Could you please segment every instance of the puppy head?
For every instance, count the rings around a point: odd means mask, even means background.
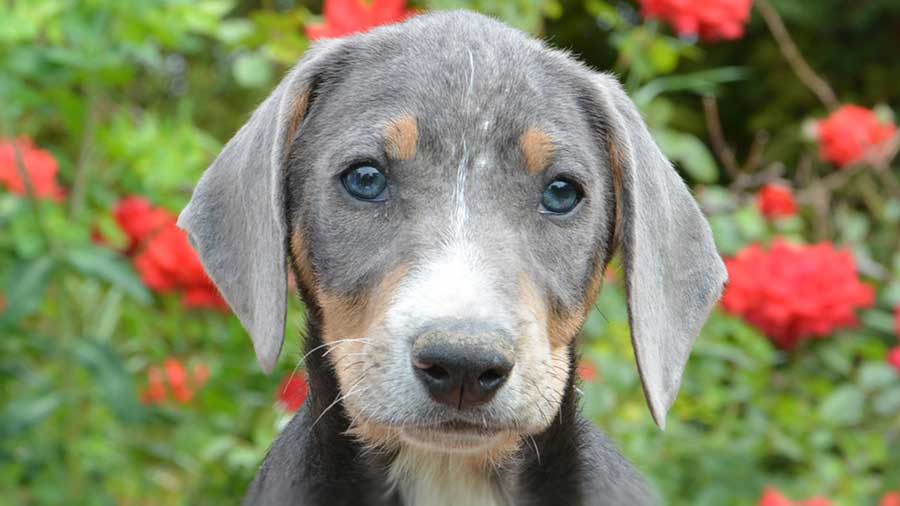
[[[342,402],[358,434],[371,442],[397,442],[446,451],[487,451],[515,438],[545,430],[557,413],[572,371],[571,345],[600,288],[603,271],[617,244],[621,246],[625,266],[633,341],[645,392],[654,418],[661,426],[677,391],[690,349],[727,277],[707,225],[687,189],[652,140],[636,109],[613,78],[591,72],[565,55],[486,17],[464,13],[422,15],[406,23],[316,45],[255,113],[204,175],[181,219],[209,273],[250,334],[263,368],[270,371],[277,359],[284,334],[287,263],[291,262],[308,305],[320,324],[322,343],[338,380]]]

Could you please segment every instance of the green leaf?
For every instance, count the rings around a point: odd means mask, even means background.
[[[93,246],[86,246],[66,253],[66,261],[73,267],[84,275],[98,278],[111,284],[121,289],[136,301],[142,304],[149,304],[151,300],[151,295],[129,264],[123,260],[119,254],[101,247]]]
[[[898,385],[886,390],[875,397],[873,402],[873,406],[876,413],[883,416],[888,416],[900,413],[900,381],[898,381]]]
[[[858,382],[861,388],[867,391],[882,389],[897,382],[898,378],[897,372],[886,362],[866,362],[860,369]]]
[[[838,388],[827,397],[820,407],[820,414],[822,418],[835,425],[840,426],[849,426],[859,423],[863,415],[864,399],[865,399],[863,391],[858,387],[850,385],[846,385]]]
[[[7,280],[6,285],[3,291],[8,305],[0,315],[0,327],[16,324],[22,319],[34,313],[40,309],[44,294],[49,284],[55,263],[51,257],[44,256],[39,258],[21,263],[15,268]]]
[[[745,207],[734,213],[735,222],[743,237],[750,242],[759,241],[763,240],[767,234],[767,225],[764,217],[759,212],[757,208],[753,207]]]
[[[718,168],[714,159],[705,145],[696,136],[667,129],[663,129],[654,131],[654,137],[667,157],[675,161],[682,170],[693,180],[702,183],[714,183],[718,178]]]
[[[270,63],[261,55],[257,53],[245,53],[238,56],[233,63],[233,74],[236,80],[240,85],[250,88],[262,87],[270,82],[272,75],[272,69]]]
[[[677,91],[692,91],[699,94],[708,95],[715,95],[720,84],[742,80],[749,73],[742,67],[723,67],[714,69],[700,71],[688,74],[683,74],[663,77],[652,80],[632,94],[632,98],[639,108],[647,104],[660,94]]]
[[[11,438],[39,424],[59,406],[60,400],[57,394],[49,393],[38,397],[28,397],[14,400],[5,406],[0,417],[0,439]]]
[[[120,420],[132,422],[139,420],[143,412],[142,407],[138,404],[132,377],[123,366],[123,360],[113,347],[85,338],[79,339],[73,350],[75,359],[93,376],[93,384],[99,388],[103,399]]]
[[[873,309],[862,312],[860,317],[865,326],[874,329],[876,329],[886,334],[891,335],[895,332],[895,316],[890,312],[878,309]]]

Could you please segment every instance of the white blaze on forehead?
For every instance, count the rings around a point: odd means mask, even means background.
[[[497,322],[498,315],[505,314],[490,274],[481,261],[477,250],[470,243],[456,242],[449,245],[435,257],[427,260],[413,270],[396,296],[394,304],[387,311],[386,323],[392,334],[403,335],[404,331],[434,319],[459,318]]]
[[[454,192],[454,211],[452,219],[453,223],[453,233],[454,239],[460,241],[464,240],[468,213],[465,200],[465,190],[468,173],[469,158],[467,146],[465,139],[461,141],[462,149],[462,153],[458,166]]]

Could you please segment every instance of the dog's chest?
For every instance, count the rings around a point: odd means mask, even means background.
[[[403,448],[389,467],[389,479],[391,485],[401,498],[404,506],[505,506],[509,503],[499,479],[485,466],[474,463],[468,458],[460,456],[435,454],[427,451],[409,448]]]

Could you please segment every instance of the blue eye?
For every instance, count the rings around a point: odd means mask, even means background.
[[[371,164],[361,164],[352,167],[341,175],[341,180],[343,185],[347,192],[357,199],[365,201],[381,201],[385,199],[387,180],[384,174]]]
[[[576,185],[576,184],[564,179],[556,179],[549,183],[545,188],[542,195],[541,204],[541,212],[549,214],[565,214],[570,212],[575,208],[582,198],[581,190]]]

